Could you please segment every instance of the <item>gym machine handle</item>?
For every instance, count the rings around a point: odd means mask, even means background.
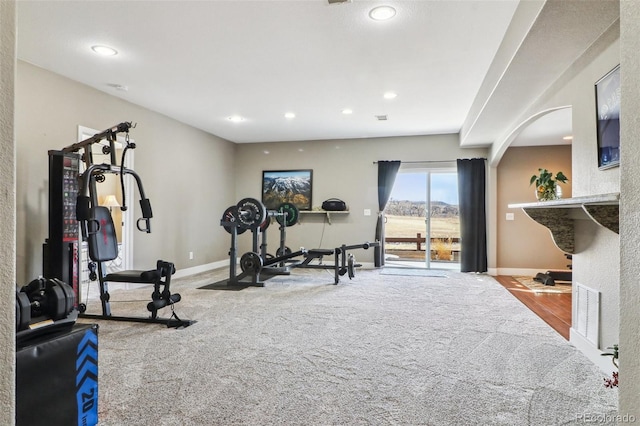
[[[95,194],[90,194],[90,184],[94,174],[105,173],[111,173],[123,175],[127,174],[133,176],[136,181],[141,199],[140,204],[142,211],[142,217],[137,220],[137,227],[141,232],[151,233],[150,220],[153,216],[150,201],[146,198],[142,182],[138,174],[134,171],[127,168],[106,164],[93,164],[82,174],[82,186],[81,191],[77,198],[76,211],[76,216],[79,221],[85,221],[89,220],[91,207],[98,205]],[[123,201],[122,211],[126,211],[127,207]],[[86,236],[84,229],[83,236]]]
[[[142,217],[137,220],[137,226],[139,230],[143,232],[149,233],[151,232],[150,225],[150,220],[153,216],[151,206],[149,199],[144,198],[140,200],[140,204],[142,211]],[[142,221],[146,222],[145,223],[144,227],[140,226]]]

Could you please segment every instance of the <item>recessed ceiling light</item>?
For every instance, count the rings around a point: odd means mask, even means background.
[[[266,155],[270,154],[270,151],[266,150],[262,152]]]
[[[342,114],[349,115],[353,113],[354,112],[350,109],[343,109],[342,112]]]
[[[300,152],[304,152],[304,149],[303,148],[299,148],[298,151]]]
[[[241,122],[245,120],[246,119],[242,117],[237,115],[235,115],[227,117],[227,120],[234,122]]]
[[[284,114],[285,118],[290,119],[292,119],[296,117],[295,113],[291,112],[288,112]]]
[[[394,17],[396,13],[396,11],[393,7],[389,6],[379,6],[372,9],[369,13],[370,18],[374,20],[381,21],[390,19]]]
[[[572,140],[573,138],[574,137],[570,135],[568,136],[563,137],[563,140]]]
[[[383,95],[384,98],[387,99],[393,99],[397,97],[397,93],[393,92],[385,92]]]
[[[100,55],[105,56],[112,56],[117,55],[118,52],[114,49],[110,47],[102,45],[95,45],[90,48],[94,51],[94,52]]]

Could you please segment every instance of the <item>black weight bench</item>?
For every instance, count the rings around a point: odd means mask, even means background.
[[[155,269],[145,270],[126,270],[106,274],[104,270],[104,263],[116,259],[118,255],[118,247],[115,229],[110,212],[107,207],[97,206],[91,209],[91,218],[87,220],[89,256],[91,260],[98,263],[98,276],[102,309],[102,315],[81,314],[80,316],[101,319],[141,322],[165,323],[168,327],[185,327],[191,325],[194,321],[182,320],[173,312],[170,319],[158,318],[158,310],[167,306],[171,306],[173,311],[173,305],[181,300],[180,294],[171,294],[170,289],[171,277],[175,272],[175,267],[173,263],[161,260],[157,261]],[[129,317],[115,316],[111,315],[110,296],[107,285],[110,282],[154,285],[151,300],[147,305],[147,309],[150,313],[150,317]]]
[[[369,243],[367,242],[363,244],[351,245],[343,245],[334,249],[314,249],[308,250],[304,261],[295,267],[305,268],[330,269],[334,269],[334,284],[338,284],[342,275],[347,274],[351,280],[355,275],[355,268],[362,266],[356,263],[355,258],[348,250],[361,249],[367,250],[371,247],[379,247],[379,242]],[[318,259],[322,262],[322,257],[334,255],[334,265],[325,265],[321,264],[317,265],[310,264],[311,260]]]

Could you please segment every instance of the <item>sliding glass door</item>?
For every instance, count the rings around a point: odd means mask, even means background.
[[[398,174],[390,200],[385,211],[387,222],[385,226],[385,248],[386,266],[405,266],[453,269],[459,268],[460,242],[460,233],[458,207],[457,174],[454,168],[447,169],[401,169]]]

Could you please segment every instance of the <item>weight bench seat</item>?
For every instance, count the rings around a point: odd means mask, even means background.
[[[160,281],[162,277],[161,273],[157,269],[144,271],[140,270],[131,270],[119,271],[108,274],[104,277],[104,281],[113,282],[142,283],[147,284],[153,284]]]
[[[311,249],[307,251],[308,255],[315,257],[328,255],[332,255],[334,254],[334,250],[330,249]]]

